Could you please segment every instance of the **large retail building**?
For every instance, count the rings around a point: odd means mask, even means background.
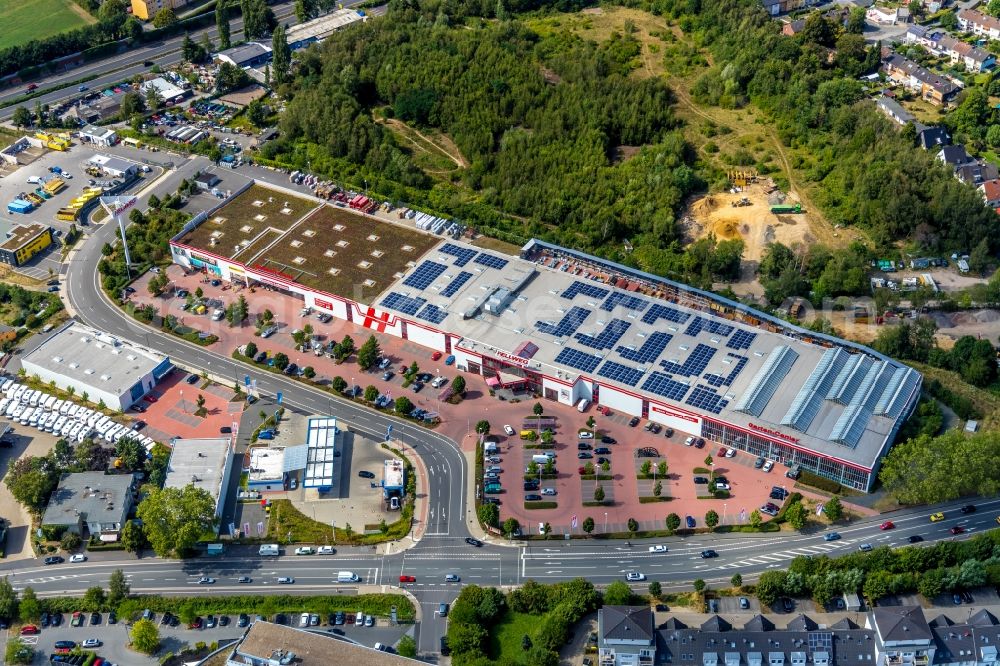
[[[919,399],[920,373],[865,347],[801,329],[736,302],[589,255],[532,239],[516,256],[507,256],[419,230],[408,216],[397,221],[361,214],[286,191],[251,185],[180,233],[170,242],[176,263],[251,285],[264,285],[302,299],[304,304],[344,320],[454,356],[459,370],[482,375],[495,387],[528,387],[545,398],[574,406],[585,400],[791,466],[796,465],[854,488],[868,490],[899,429]]]

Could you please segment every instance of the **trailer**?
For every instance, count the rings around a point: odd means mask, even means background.
[[[15,199],[9,203],[7,207],[8,212],[12,213],[27,214],[31,212],[34,208],[33,204],[23,199]]]
[[[778,205],[772,206],[770,210],[774,214],[797,214],[802,212],[801,204],[797,204],[791,205]]]

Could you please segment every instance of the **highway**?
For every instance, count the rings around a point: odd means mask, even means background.
[[[414,448],[429,471],[427,486],[430,517],[422,539],[408,549],[393,543],[385,554],[346,546],[332,556],[293,556],[261,558],[254,549],[234,547],[221,558],[174,561],[155,558],[133,559],[120,553],[96,553],[88,563],[42,566],[36,559],[3,565],[18,589],[30,584],[41,596],[82,594],[90,585],[105,584],[112,569],[121,568],[128,574],[134,592],[164,595],[186,595],[259,592],[270,593],[354,592],[356,587],[336,584],[336,571],[349,569],[361,576],[363,585],[396,586],[402,573],[417,578],[406,586],[424,606],[423,620],[417,644],[421,651],[434,651],[446,624],[432,612],[440,602],[453,600],[461,586],[444,582],[446,573],[459,574],[463,583],[510,586],[532,579],[548,583],[582,576],[602,586],[625,577],[626,572],[637,571],[669,587],[687,588],[696,577],[720,584],[738,572],[747,580],[769,570],[783,568],[796,556],[839,555],[856,551],[861,544],[907,546],[909,536],[920,535],[927,543],[970,536],[996,526],[1000,500],[981,500],[977,513],[961,514],[962,501],[934,508],[946,512],[946,520],[931,524],[928,508],[908,509],[891,514],[895,529],[879,530],[883,517],[854,521],[838,528],[840,540],[825,541],[829,529],[804,533],[756,534],[706,534],[631,543],[623,541],[551,539],[544,541],[486,544],[482,549],[466,544],[467,486],[468,465],[454,440],[274,374],[264,373],[255,376],[262,394],[283,393],[285,405],[306,414],[333,414],[354,429],[380,440],[391,422],[394,435]],[[112,334],[142,342],[190,368],[204,369],[218,377],[241,378],[249,369],[232,359],[136,323],[105,298],[98,285],[96,268],[102,245],[114,237],[117,226],[107,224],[94,228],[74,254],[65,273],[66,298],[80,320]],[[182,174],[175,172],[165,175],[157,188],[161,193],[172,189]],[[202,574],[218,578],[216,585],[197,585]],[[276,585],[277,576],[294,576],[295,585]],[[652,543],[668,546],[667,553],[649,553]],[[700,551],[714,548],[719,557],[704,560]],[[236,584],[239,575],[253,576],[252,585]],[[959,537],[948,532],[956,524],[966,529]],[[644,590],[646,581],[635,586]]]
[[[184,38],[183,34],[165,40],[146,44],[138,48],[85,64],[80,67],[31,81],[41,89],[54,89],[24,103],[25,108],[34,108],[35,102],[53,105],[81,95],[74,82],[89,76],[97,76],[85,84],[91,89],[97,89],[129,79],[136,74],[146,73],[149,69],[143,62],[152,62],[164,69],[182,61],[180,49]],[[271,6],[279,22],[286,25],[297,24],[292,2],[283,2]],[[243,20],[241,15],[235,15],[230,20],[231,39],[234,44],[242,40]],[[24,84],[0,92],[0,104],[24,96],[26,90]],[[218,35],[214,23],[192,33],[192,38],[200,42],[202,32],[207,32],[212,41],[217,44]],[[0,122],[9,121],[17,105],[0,109]],[[353,0],[343,4],[348,7],[358,4],[361,0]]]

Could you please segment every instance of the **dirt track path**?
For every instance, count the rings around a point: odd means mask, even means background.
[[[438,152],[445,156],[455,163],[458,168],[466,168],[469,166],[455,145],[451,145],[451,149],[447,149],[423,134],[417,129],[396,119],[391,119],[387,118],[380,121],[394,129],[399,134],[406,137],[415,148],[424,152],[431,152],[431,150]],[[414,140],[411,136],[411,133],[415,135],[421,140],[422,144]]]

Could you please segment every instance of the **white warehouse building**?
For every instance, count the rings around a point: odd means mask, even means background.
[[[158,354],[129,341],[119,339],[71,320],[39,346],[22,358],[22,366],[28,376],[37,376],[44,383],[54,382],[59,389],[66,390],[72,387],[77,395],[88,394],[88,401],[95,403],[102,401],[109,408],[125,411],[153,388],[173,367],[169,357]]]

